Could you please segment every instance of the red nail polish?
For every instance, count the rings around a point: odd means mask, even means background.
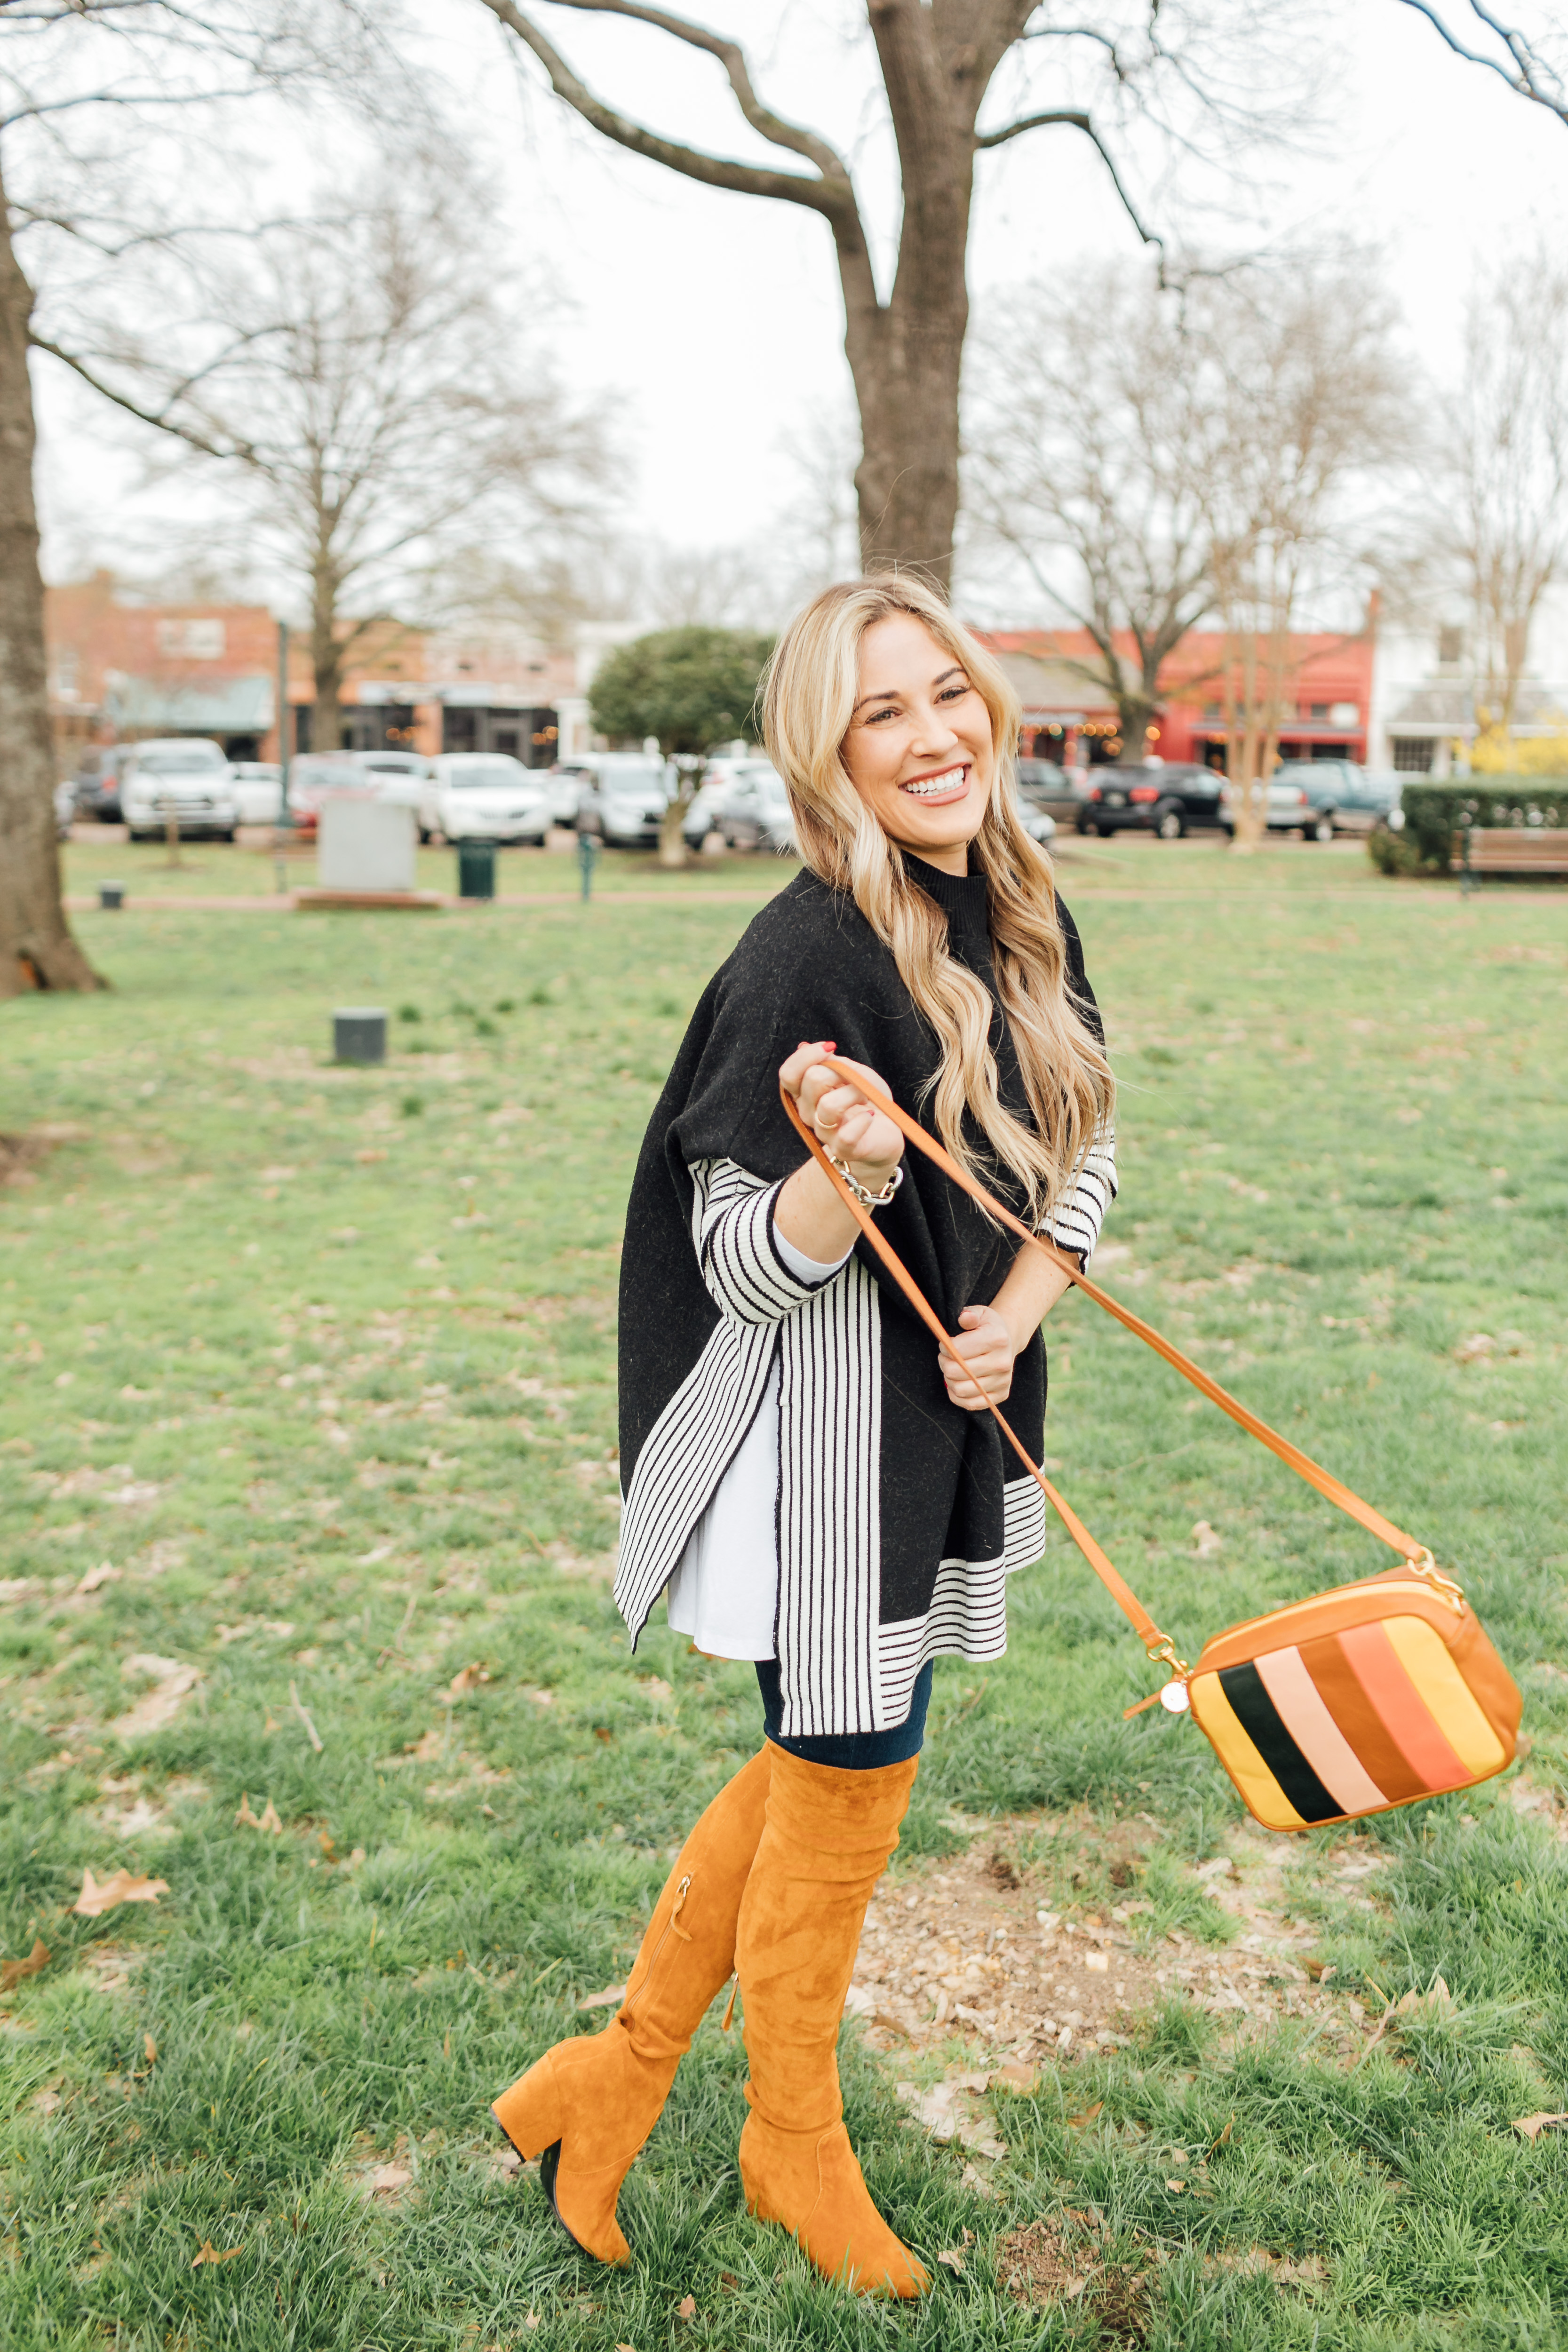
[[[822,1041],[821,1050],[829,1055],[835,1055],[837,1050],[836,1041]]]

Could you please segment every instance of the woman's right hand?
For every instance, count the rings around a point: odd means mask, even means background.
[[[904,1138],[896,1125],[856,1087],[826,1066],[822,1057],[832,1049],[825,1043],[803,1043],[780,1068],[780,1080],[826,1151],[848,1166],[858,1181],[872,1192],[882,1192],[904,1153]],[[884,1093],[890,1092],[875,1070],[847,1060],[843,1066],[862,1075]]]

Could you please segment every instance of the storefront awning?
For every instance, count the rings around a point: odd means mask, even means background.
[[[122,676],[105,691],[105,712],[119,730],[143,734],[187,734],[216,737],[265,734],[274,724],[274,690],[271,679],[262,675],[204,681],[200,686],[176,687],[132,676]]]

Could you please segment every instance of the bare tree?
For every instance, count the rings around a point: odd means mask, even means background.
[[[1499,76],[1521,97],[1542,106],[1568,127],[1568,83],[1562,60],[1568,56],[1560,16],[1553,29],[1557,53],[1549,55],[1547,42],[1552,34],[1538,37],[1502,24],[1494,11],[1479,0],[1469,0],[1469,14],[1492,38],[1491,49],[1471,49],[1447,26],[1444,13],[1429,0],[1403,0],[1431,24],[1446,45],[1459,58]]]
[[[714,155],[657,132],[596,96],[519,0],[479,0],[542,65],[556,97],[608,141],[700,184],[816,212],[832,235],[863,442],[856,479],[862,560],[867,565],[910,564],[948,582],[958,500],[958,383],[969,315],[965,267],[976,158],[1033,132],[1066,129],[1092,142],[1137,236],[1164,250],[1129,184],[1133,127],[1151,124],[1190,149],[1206,131],[1232,155],[1267,117],[1277,126],[1300,101],[1309,79],[1295,40],[1287,97],[1271,96],[1267,36],[1299,14],[1281,0],[1100,0],[1083,20],[1064,21],[1037,0],[867,0],[867,18],[899,163],[897,258],[885,296],[879,285],[869,233],[848,160],[826,136],[783,117],[762,100],[740,42],[643,0],[546,0],[548,5],[645,26],[719,63],[745,125],[774,155],[765,163]],[[994,91],[1004,119],[983,130],[979,117]]]
[[[533,547],[541,571],[611,467],[602,421],[568,406],[540,363],[529,363],[516,320],[539,310],[497,271],[452,194],[426,192],[382,181],[328,222],[275,228],[250,266],[232,258],[205,287],[184,332],[163,328],[155,348],[122,341],[89,367],[89,379],[134,415],[177,437],[195,464],[217,462],[228,475],[229,532],[293,583],[306,610],[315,690],[313,748],[339,747],[342,680],[357,647],[412,601],[435,615],[452,591],[446,575],[470,552],[476,520],[489,537]]]
[[[1193,408],[1192,446],[1203,448],[1198,477],[1207,530],[1214,603],[1224,631],[1222,685],[1238,847],[1251,847],[1267,829],[1267,783],[1274,768],[1305,595],[1344,586],[1366,520],[1350,494],[1406,447],[1406,388],[1389,345],[1389,307],[1366,267],[1352,267],[1336,274],[1238,277],[1199,289],[1186,309],[1191,360],[1184,377]]]
[[[1568,574],[1568,268],[1543,251],[1516,256],[1473,292],[1467,310],[1460,381],[1441,404],[1436,437],[1434,475],[1425,486],[1420,529],[1424,574],[1463,597],[1470,613],[1476,721],[1505,755],[1510,751],[1534,616],[1547,588]]]
[[[984,344],[967,424],[966,510],[981,537],[1016,557],[1047,603],[1091,637],[1096,659],[1068,663],[1116,706],[1125,762],[1144,758],[1165,661],[1212,604],[1208,528],[1199,460],[1208,442],[1196,416],[1187,380],[1192,360],[1172,298],[1122,272],[1095,270],[1063,283],[1011,289]]]
[[[47,702],[38,534],[33,476],[36,433],[29,352],[68,352],[36,323],[35,294],[16,244],[89,252],[105,266],[142,246],[170,240],[176,227],[163,173],[148,168],[156,124],[206,120],[239,98],[309,94],[367,74],[376,45],[355,0],[15,0],[0,13],[0,999],[30,986],[83,991],[102,985],[70,930],[63,910],[53,805],[54,760]]]

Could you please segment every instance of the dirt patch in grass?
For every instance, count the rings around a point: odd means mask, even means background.
[[[1279,1842],[1236,1831],[1226,1852],[1194,1868],[1173,1857],[1153,1823],[1101,1824],[1086,1815],[985,1824],[964,1853],[940,1864],[916,1864],[884,1881],[868,1914],[848,2005],[867,2021],[869,2045],[884,2052],[928,2047],[961,2035],[972,2048],[1060,2063],[1128,2044],[1139,2015],[1178,1999],[1236,2029],[1286,2015],[1312,2016],[1332,2039],[1360,2035],[1355,2009],[1323,1982],[1315,1927],[1293,1917],[1282,1874],[1289,1858]],[[1326,1875],[1376,1871],[1352,1840],[1342,1855],[1324,1859]]]
[[[1100,2229],[1094,2214],[1071,2209],[1049,2219],[1042,2217],[1006,2234],[998,2243],[996,2256],[997,2283],[1015,2302],[1030,2310],[1079,2301],[1096,2324],[1097,2339],[1102,2343],[1131,2343],[1142,2340],[1147,2315],[1147,2277],[1134,2266],[1102,2261]]]

